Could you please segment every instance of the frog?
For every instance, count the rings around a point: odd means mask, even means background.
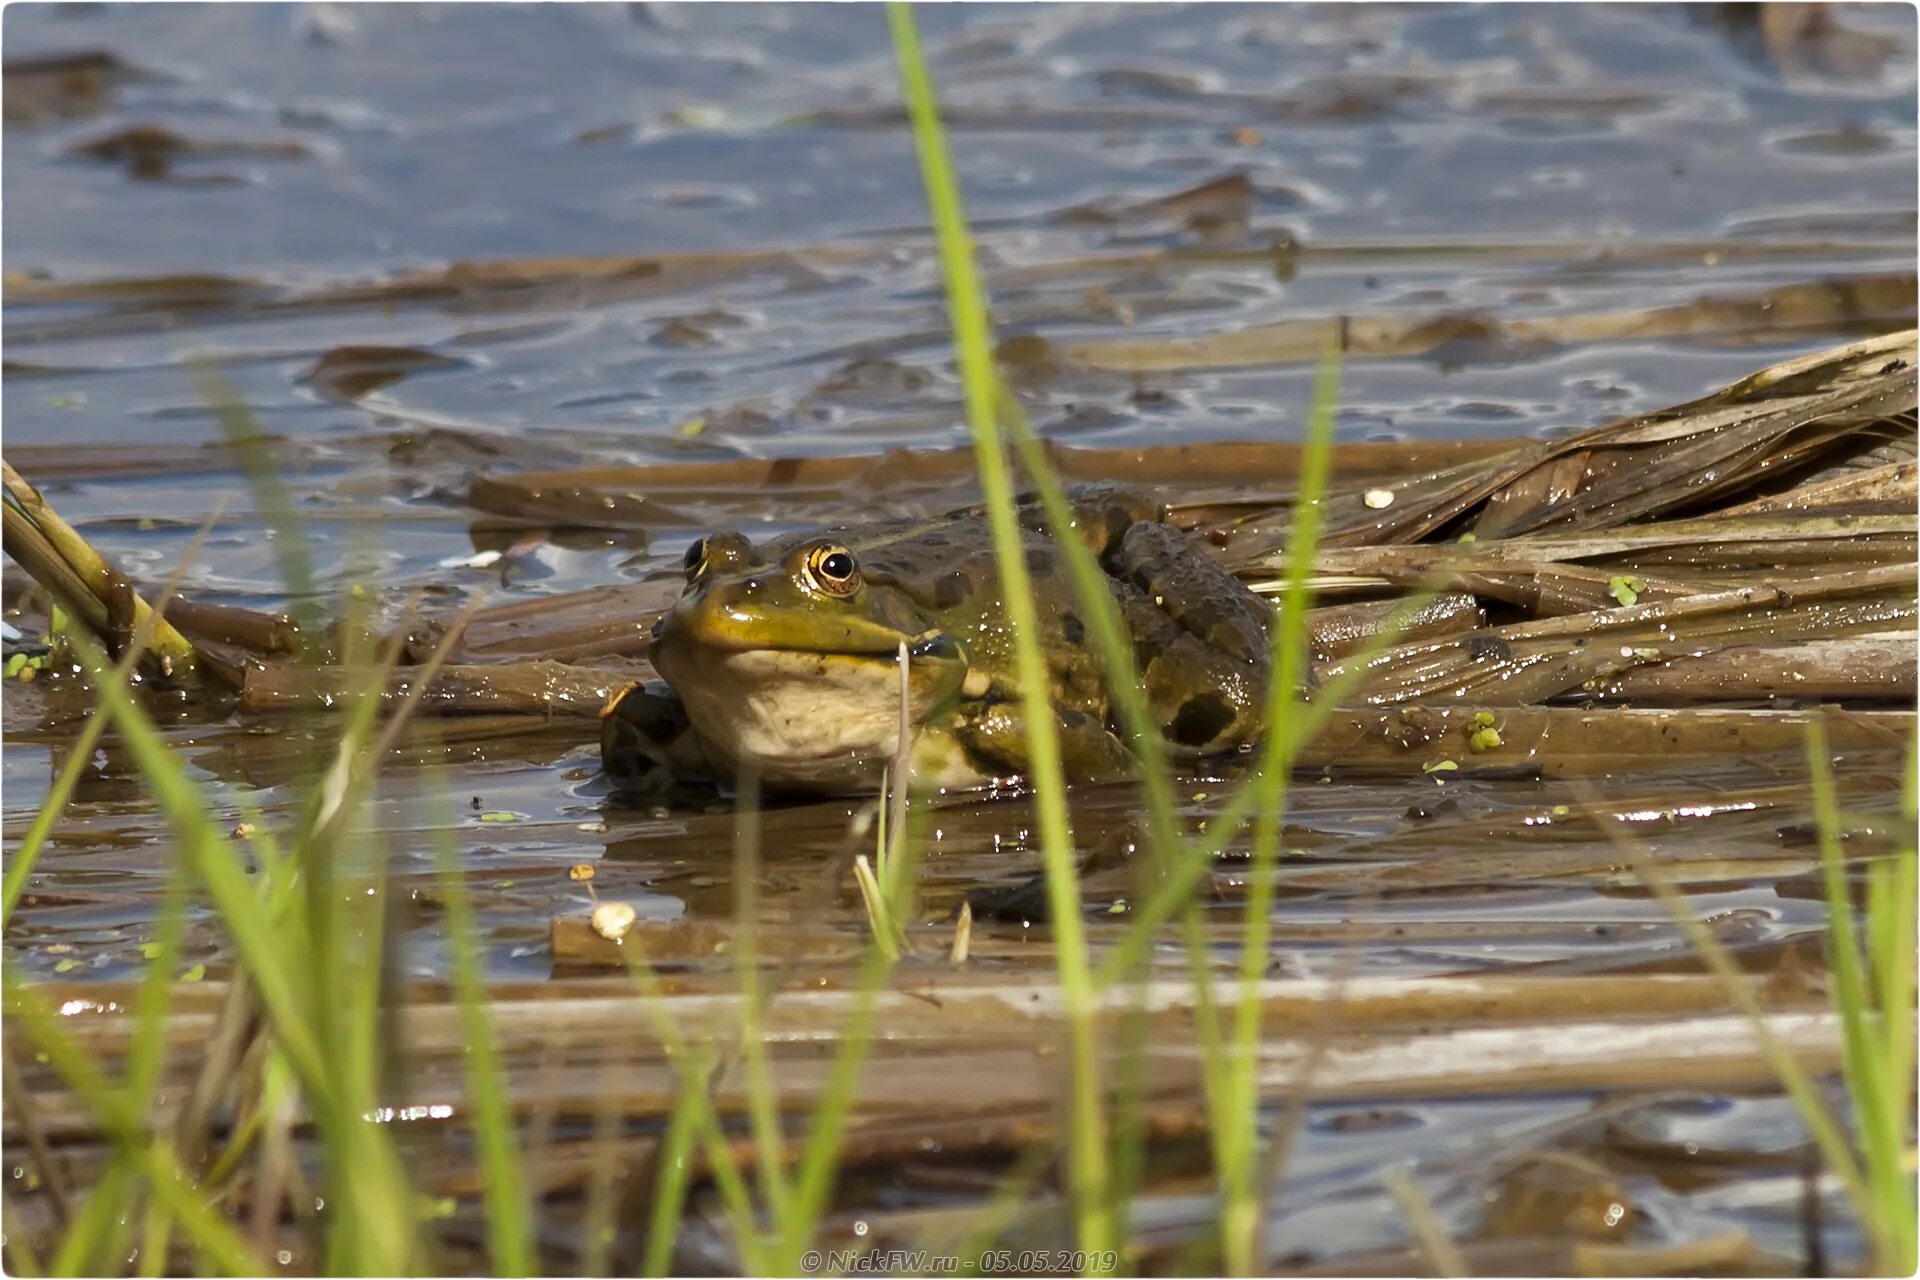
[[[649,656],[660,679],[628,685],[602,711],[602,766],[621,790],[646,791],[680,779],[726,782],[749,770],[764,787],[816,793],[872,793],[904,753],[914,787],[954,792],[1018,783],[1032,765],[1012,623],[1003,594],[987,509],[977,504],[926,520],[886,520],[787,534],[757,546],[740,532],[712,532],[686,549],[684,592],[653,626]],[[1181,759],[1248,750],[1260,731],[1271,659],[1271,607],[1169,520],[1166,509],[1134,489],[1101,484],[1069,490],[1070,526],[1061,533],[1089,549],[1133,647],[1138,680],[1166,748]],[[1109,672],[1042,504],[1028,494],[1014,507],[1046,675],[1045,701],[1068,782],[1106,781],[1129,775],[1138,763],[1112,702]]]

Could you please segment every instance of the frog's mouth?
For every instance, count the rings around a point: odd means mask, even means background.
[[[651,643],[657,652],[698,649],[726,652],[781,651],[894,661],[903,642],[913,658],[958,657],[958,645],[946,634],[935,629],[916,636],[903,634],[903,628],[856,613],[833,610],[812,612],[781,610],[741,598],[737,592],[699,591],[684,597],[654,623]],[[935,652],[949,646],[951,654]]]
[[[899,639],[891,653],[835,652],[766,647],[726,649],[699,644],[661,643],[653,654],[655,666],[682,699],[691,723],[700,736],[740,763],[785,774],[888,759],[898,750],[903,692]],[[942,631],[907,639],[904,688],[907,722],[916,732],[954,702],[967,678],[967,661],[956,640]]]

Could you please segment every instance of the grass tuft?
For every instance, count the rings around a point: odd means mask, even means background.
[[[1916,1268],[1915,1180],[1907,1156],[1913,1113],[1916,849],[1911,841],[1891,857],[1866,867],[1864,930],[1856,927],[1856,910],[1841,842],[1841,821],[1834,789],[1833,764],[1822,719],[1814,717],[1808,725],[1806,752],[1821,854],[1832,999],[1842,1028],[1843,1072],[1863,1159],[1858,1192],[1863,1221],[1874,1244],[1876,1270],[1910,1276]],[[1904,802],[1907,832],[1915,830],[1912,781],[1916,759],[1910,755]]]

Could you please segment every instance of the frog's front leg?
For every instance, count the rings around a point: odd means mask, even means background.
[[[1261,730],[1271,655],[1269,632],[1271,611],[1268,605],[1179,531],[1161,523],[1137,523],[1126,530],[1117,552],[1115,593],[1134,636],[1143,687],[1169,741],[1198,753],[1228,750],[1253,741]]]
[[[959,709],[954,716],[951,733],[984,772],[999,777],[1030,774],[1031,757],[1022,704],[1017,700],[992,702]],[[1068,781],[1099,781],[1129,776],[1136,760],[1121,740],[1093,716],[1074,709],[1053,710],[1063,767]]]
[[[717,781],[710,757],[692,726],[680,697],[663,680],[632,684],[617,694],[601,714],[601,754],[603,769],[619,791],[634,795],[658,795],[681,783]]]

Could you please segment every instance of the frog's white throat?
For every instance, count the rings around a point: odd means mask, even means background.
[[[901,686],[897,663],[885,658],[764,649],[735,652],[658,652],[655,664],[682,699],[694,729],[715,754],[758,771],[765,780],[829,790],[872,790],[897,753],[900,736]],[[949,663],[909,663],[907,704],[913,774],[918,785],[951,788],[976,787],[990,781],[972,767],[946,734],[923,732],[930,716],[960,688],[965,667]]]

